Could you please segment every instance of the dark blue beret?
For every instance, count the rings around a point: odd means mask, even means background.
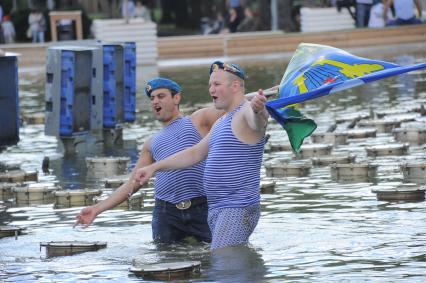
[[[168,89],[177,93],[181,93],[181,88],[179,84],[172,80],[160,77],[159,77],[148,81],[148,82],[145,88],[145,92],[148,97],[150,97],[152,92],[153,91],[157,89],[163,88]]]
[[[210,67],[210,74],[215,71],[219,69],[223,69],[225,71],[235,75],[239,77],[244,80],[245,78],[245,73],[243,69],[238,65],[236,64],[224,63],[220,61],[214,61]]]

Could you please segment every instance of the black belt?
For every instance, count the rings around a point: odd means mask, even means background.
[[[188,209],[192,206],[195,206],[207,203],[207,198],[204,196],[199,196],[201,197],[196,197],[189,200],[182,201],[175,204],[163,200],[157,199],[155,200],[156,204],[175,207],[180,210],[184,210]]]

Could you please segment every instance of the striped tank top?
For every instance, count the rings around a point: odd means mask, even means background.
[[[261,141],[252,145],[241,142],[233,133],[231,126],[233,116],[241,109],[241,105],[220,119],[212,129],[210,134],[209,143],[209,149],[204,176],[204,188],[208,199],[209,209],[220,208],[230,208],[243,207],[260,202],[260,170],[263,154],[265,142],[264,136]]]
[[[155,185],[155,198],[173,203],[176,203],[196,197],[205,195],[203,188],[203,174],[205,166],[205,160],[193,166],[183,170],[161,171],[156,172]],[[168,125],[159,132],[153,136],[151,144],[151,151],[154,161],[162,160],[178,152],[198,143],[202,138],[200,134],[194,126],[190,118],[186,116],[175,120]]]

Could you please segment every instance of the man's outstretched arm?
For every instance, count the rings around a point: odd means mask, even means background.
[[[142,185],[148,181],[157,171],[166,171],[182,169],[187,168],[200,162],[206,158],[208,154],[208,141],[210,134],[206,135],[199,143],[195,145],[170,156],[167,158],[160,161],[154,163],[150,165],[139,169],[135,172],[133,181],[138,183]]]

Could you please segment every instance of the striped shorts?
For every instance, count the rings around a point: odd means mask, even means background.
[[[256,226],[260,217],[260,204],[256,204],[240,208],[222,208],[210,209],[208,213],[208,222],[212,235],[211,249],[224,248],[222,247],[241,245],[247,244],[249,238]]]

